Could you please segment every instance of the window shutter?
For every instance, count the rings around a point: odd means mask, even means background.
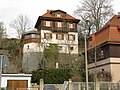
[[[50,34],[50,39],[52,39],[52,34]]]
[[[75,35],[73,35],[73,40],[75,40]]]
[[[55,27],[58,27],[58,22],[55,22]]]
[[[64,40],[64,34],[62,34],[62,40]]]
[[[71,35],[68,35],[68,39],[69,41],[69,36]]]
[[[62,23],[62,27],[64,27],[64,22],[60,22]]]
[[[46,20],[44,20],[44,26],[46,26]]]
[[[69,23],[67,21],[67,28],[69,28]]]
[[[56,34],[56,39],[58,39],[58,34]]]
[[[52,27],[52,21],[50,21],[50,27]]]
[[[73,28],[75,28],[75,23],[73,23]]]
[[[44,33],[44,37],[46,40],[46,33]]]

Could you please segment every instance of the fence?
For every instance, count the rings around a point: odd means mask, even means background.
[[[17,88],[16,90],[86,90],[86,83],[84,82],[72,82],[70,78],[69,81],[66,81],[62,84],[44,84],[44,82],[42,78],[40,81],[40,85],[35,84],[31,84],[31,87],[27,88]],[[89,82],[88,85],[89,90],[120,90],[120,83],[106,82],[95,82],[97,83],[93,82]],[[13,88],[3,88],[0,90],[15,90]]]

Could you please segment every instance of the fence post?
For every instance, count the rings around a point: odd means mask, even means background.
[[[42,79],[40,79],[39,90],[43,90],[44,86],[44,80]]]
[[[79,82],[78,85],[78,90],[81,90],[81,82]]]
[[[72,81],[73,80],[69,79],[68,84],[68,90],[72,90]]]
[[[100,90],[100,83],[97,79],[96,81],[96,87],[95,85],[96,89],[96,90]]]

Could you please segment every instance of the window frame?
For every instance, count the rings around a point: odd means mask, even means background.
[[[44,33],[44,39],[48,39],[51,40],[52,38],[52,33]],[[48,35],[49,35],[49,36],[48,37]]]
[[[50,24],[51,22],[50,21],[46,21],[46,22],[45,26],[48,27],[52,26]]]
[[[57,22],[57,27],[61,28],[62,26],[62,22]]]
[[[68,35],[68,40],[73,41],[75,41],[75,35],[71,34]]]
[[[64,34],[56,34],[56,39],[60,40],[64,40]]]
[[[73,29],[71,28],[73,28],[73,23],[69,23],[69,28]]]

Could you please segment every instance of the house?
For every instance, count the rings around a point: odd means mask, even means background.
[[[39,47],[39,52],[41,52],[43,53],[45,49],[49,49],[50,48],[50,44],[54,44],[58,46],[59,53],[63,54],[65,58],[67,53],[68,56],[68,54],[72,54],[77,55],[78,53],[78,39],[77,24],[78,24],[80,20],[73,17],[65,12],[61,10],[47,10],[47,12],[41,16],[39,16],[37,21],[35,25],[35,27],[39,33],[39,46],[34,40],[33,42],[33,38],[30,40],[28,40],[28,36],[29,38],[31,37],[30,35],[34,33],[29,33],[29,32],[24,35],[23,40],[24,41],[25,41],[23,48],[23,53],[28,52],[31,52],[33,48]],[[62,64],[67,61],[65,60],[64,60],[63,56],[59,56],[60,59],[62,59],[58,61],[60,66],[61,63],[61,66],[66,66]],[[32,51],[37,52],[38,52],[37,49]],[[74,60],[73,62],[78,60],[74,58]],[[27,49],[29,46],[29,51]],[[42,54],[41,57],[39,58],[42,58]],[[36,45],[36,47],[33,46]],[[68,63],[65,64],[68,65]],[[27,38],[26,40],[24,39]]]
[[[89,74],[93,76],[94,74],[94,77],[96,73],[97,77],[97,78],[103,81],[111,81],[116,82],[120,81],[120,74],[119,70],[120,66],[120,15],[114,15],[99,31],[93,34],[92,35],[89,39],[88,46],[88,68]]]
[[[69,53],[70,49],[71,51],[71,53],[78,53],[78,38],[77,25],[79,21],[79,19],[77,19],[71,16],[65,12],[61,10],[47,10],[47,11],[44,15],[40,16],[39,17],[35,26],[35,27],[39,32],[40,30],[40,37],[41,35],[40,42],[41,43],[48,44],[46,47],[49,47],[49,42],[50,43],[58,44],[58,46],[61,54],[62,53]],[[68,43],[71,46],[69,47],[68,48]],[[43,50],[42,51],[43,53]]]

